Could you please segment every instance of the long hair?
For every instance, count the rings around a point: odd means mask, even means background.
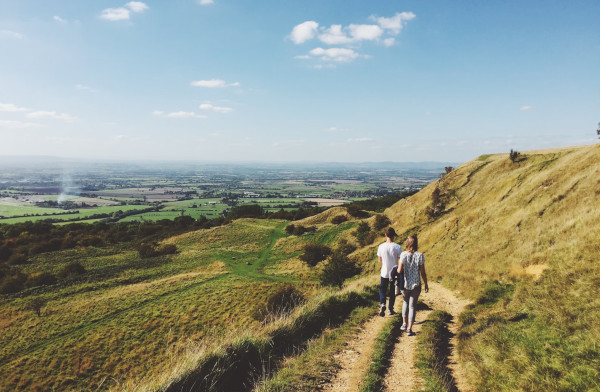
[[[418,239],[416,234],[412,235],[410,235],[407,239],[405,243],[405,250],[411,253],[416,252],[418,249]]]

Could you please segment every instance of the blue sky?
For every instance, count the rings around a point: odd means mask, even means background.
[[[390,1],[318,0],[298,1],[200,0],[143,1],[0,0],[0,155],[47,155],[76,158],[229,161],[467,161],[481,154],[594,143],[596,125],[600,118],[600,1]]]

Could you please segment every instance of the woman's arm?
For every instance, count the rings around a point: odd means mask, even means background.
[[[419,270],[422,278],[423,278],[425,291],[427,293],[429,290],[428,286],[427,277],[424,265],[420,265],[422,266],[419,266]]]

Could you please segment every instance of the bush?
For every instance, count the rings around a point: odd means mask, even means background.
[[[75,277],[84,274],[86,271],[84,267],[78,262],[71,262],[63,267],[61,271],[59,272],[59,276],[62,278]]]
[[[331,253],[331,248],[324,245],[314,244],[308,244],[303,247],[304,252],[299,258],[307,264],[312,267],[316,266],[320,262],[326,259]]]
[[[177,252],[177,246],[174,244],[164,244],[157,249],[157,251],[159,255],[176,254]]]
[[[13,265],[23,264],[27,263],[28,259],[26,255],[21,253],[15,253],[10,256],[7,262],[8,264]]]
[[[354,245],[346,242],[340,242],[340,243],[336,249],[336,251],[345,255],[348,255],[356,250],[358,248]]]
[[[293,235],[300,236],[307,232],[315,232],[317,227],[313,226],[305,227],[301,225],[297,225],[291,224],[285,227],[286,234],[287,233]]]
[[[46,305],[46,301],[40,297],[36,297],[31,300],[27,303],[27,308],[34,311],[38,316],[39,317],[41,317],[41,308]]]
[[[348,219],[346,215],[338,215],[334,217],[331,222],[337,225],[347,221]]]
[[[332,286],[336,286],[340,288],[345,280],[360,273],[360,270],[347,256],[340,252],[334,252],[328,263],[323,270],[320,276],[320,281],[323,285]]]
[[[373,229],[377,231],[379,231],[391,224],[391,222],[389,218],[384,215],[380,214],[376,214],[373,224]]]
[[[12,272],[12,274],[4,278],[0,283],[0,294],[5,294],[16,293],[24,289],[24,284],[28,276],[20,272]]]
[[[348,212],[352,217],[361,219],[369,217],[370,215],[368,212],[361,210],[359,206],[355,204],[350,204],[346,206],[347,213]]]
[[[515,150],[511,149],[509,155],[509,159],[514,163],[519,161],[520,154],[521,153]]]
[[[305,302],[305,299],[301,292],[296,289],[291,283],[285,283],[280,285],[274,293],[270,294],[266,301],[259,306],[254,312],[253,316],[256,320],[265,321],[271,318],[289,313],[296,307]]]
[[[52,285],[57,283],[56,277],[49,273],[45,272],[43,273],[34,274],[30,275],[25,283],[26,288],[34,287],[46,285]]]
[[[292,235],[294,235],[293,234],[295,230],[295,226],[294,224],[290,224],[286,226],[285,230],[287,234]]]
[[[156,244],[143,243],[139,246],[138,251],[139,256],[143,258],[149,258],[158,256],[162,255],[173,254],[177,253],[177,248],[175,244],[165,244],[158,247]]]
[[[370,226],[365,222],[361,222],[358,226],[355,235],[358,241],[361,246],[365,246],[373,242],[376,237],[376,233],[372,232]]]

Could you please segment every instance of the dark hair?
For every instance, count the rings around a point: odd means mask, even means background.
[[[390,227],[386,230],[385,235],[385,236],[391,239],[392,239],[398,236],[397,235],[395,231],[392,227]]]
[[[416,252],[418,249],[418,239],[416,234],[412,235],[410,235],[407,239],[405,243],[405,250],[411,253]]]

